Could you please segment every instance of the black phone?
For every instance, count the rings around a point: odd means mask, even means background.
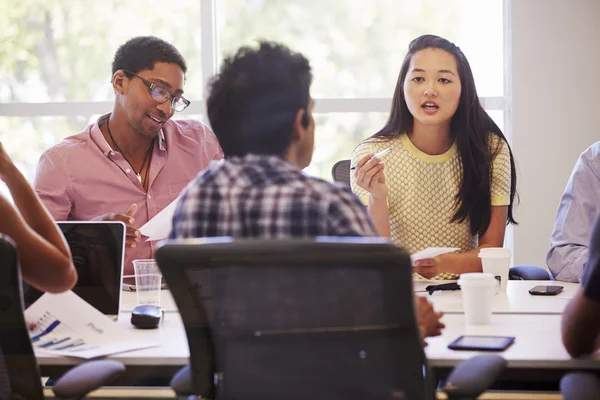
[[[448,348],[455,350],[489,351],[502,351],[509,347],[514,341],[516,337],[494,336],[479,336],[463,335],[448,345]]]
[[[559,285],[554,286],[538,285],[540,286],[536,286],[529,290],[530,295],[556,295],[560,293],[565,288],[562,286],[557,286]]]

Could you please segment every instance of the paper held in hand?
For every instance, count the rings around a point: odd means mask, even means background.
[[[446,253],[453,252],[460,250],[459,248],[439,247],[430,247],[432,248],[427,248],[411,255],[410,257],[413,264],[418,260],[430,258]]]
[[[165,239],[169,236],[172,226],[172,220],[179,198],[178,197],[149,221],[139,229],[142,234],[148,237],[147,241],[153,241]]]
[[[30,337],[35,353],[44,353],[65,356],[77,357],[87,359],[139,349],[159,346],[156,342],[142,339],[130,329],[116,323],[83,300],[71,291],[58,294],[46,293],[27,309],[24,313],[26,322],[36,324],[30,332]]]

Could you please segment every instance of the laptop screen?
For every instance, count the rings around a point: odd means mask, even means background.
[[[84,300],[104,314],[117,315],[119,311],[121,294],[121,285],[123,273],[125,233],[125,225],[120,222],[97,221],[75,222],[57,222],[71,250],[74,265],[78,274],[78,280],[72,291],[78,295]],[[26,304],[31,304],[43,294],[30,286],[25,292],[24,299]]]

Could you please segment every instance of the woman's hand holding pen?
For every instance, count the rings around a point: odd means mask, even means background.
[[[383,161],[378,158],[374,158],[372,154],[367,154],[356,163],[356,167],[354,171],[354,175],[356,179],[356,184],[361,188],[367,191],[374,199],[381,200],[385,200],[387,196],[388,192],[385,182]]]

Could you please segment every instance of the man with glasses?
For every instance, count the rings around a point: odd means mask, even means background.
[[[55,220],[86,220],[123,221],[127,226],[125,275],[133,274],[132,259],[152,258],[152,246],[141,235],[138,229],[174,200],[188,183],[213,160],[222,159],[222,153],[217,140],[209,128],[195,120],[170,120],[176,111],[183,111],[190,103],[183,95],[183,84],[187,68],[185,60],[174,46],[156,37],[137,37],[128,41],[117,50],[112,65],[112,85],[116,96],[112,112],[103,116],[78,134],[65,139],[45,152],[39,162],[34,187]]]

